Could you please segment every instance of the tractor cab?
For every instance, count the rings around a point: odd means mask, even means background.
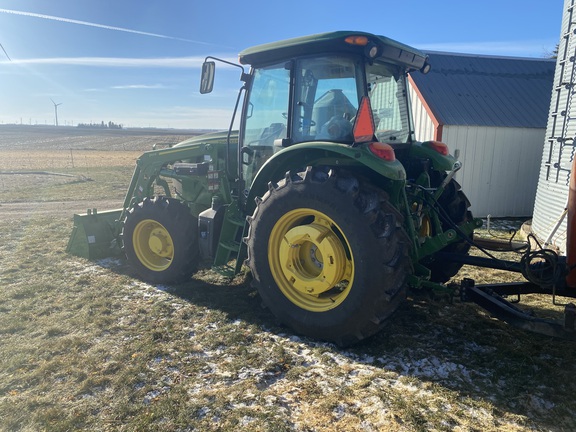
[[[361,97],[366,96],[370,97],[378,141],[394,144],[409,143],[412,133],[405,82],[404,69],[382,62],[367,63],[359,56],[327,55],[322,57],[302,58],[254,69],[252,86],[245,105],[245,121],[241,137],[242,146],[270,146],[285,147],[302,142],[323,141],[350,144],[354,142],[352,130]]]
[[[364,96],[370,98],[376,140],[397,148],[410,144],[414,138],[406,82],[406,72],[412,69],[427,69],[426,56],[417,50],[384,37],[366,33],[342,31],[304,37],[250,48],[239,54],[240,63],[251,66],[250,73],[242,75],[247,83],[239,137],[240,167],[245,187],[249,188],[256,174],[268,159],[286,147],[302,143],[323,142],[348,145],[354,145],[353,128],[360,102]],[[207,74],[203,81],[211,83],[214,78]]]

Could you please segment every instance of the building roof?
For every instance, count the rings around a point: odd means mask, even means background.
[[[431,71],[425,75],[416,71],[410,75],[417,90],[441,125],[464,125],[539,128],[546,128],[548,117],[556,61],[552,59],[520,58],[432,52],[428,52]]]

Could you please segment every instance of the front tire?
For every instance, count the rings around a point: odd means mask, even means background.
[[[400,224],[402,217],[388,201],[385,193],[349,174],[309,168],[303,173],[289,173],[278,185],[272,183],[251,217],[248,239],[248,264],[252,271],[254,282],[266,306],[284,323],[299,333],[345,345],[357,342],[377,332],[406,296],[407,276],[411,270],[408,254],[409,241]]]
[[[178,200],[161,196],[152,198],[146,198],[128,212],[124,222],[122,234],[123,249],[129,263],[143,280],[153,283],[174,283],[181,282],[189,278],[195,272],[199,254],[197,234],[197,220],[191,215],[188,207]]]

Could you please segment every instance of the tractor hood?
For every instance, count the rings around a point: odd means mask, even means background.
[[[173,146],[178,147],[189,146],[199,144],[226,144],[228,136],[228,131],[221,131],[217,132],[213,132],[192,137]],[[230,135],[230,142],[237,142],[238,138],[238,131],[232,131]]]

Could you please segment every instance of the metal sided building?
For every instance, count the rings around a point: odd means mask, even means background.
[[[410,76],[410,90],[415,122],[416,138],[421,141],[436,140],[445,142],[453,154],[457,148],[464,168],[455,176],[472,204],[471,209],[475,217],[531,217],[533,212],[540,164],[554,74],[555,60],[544,59],[485,56],[466,54],[430,52],[429,56],[432,69],[428,74],[415,73]]]
[[[576,71],[575,67],[576,51],[576,21],[575,0],[565,0],[558,52],[551,99],[549,106],[549,115],[542,157],[532,225],[532,231],[544,242],[557,246],[564,253],[566,249],[566,232],[567,226],[564,211],[567,204],[571,168],[575,153],[576,123],[576,107],[574,99],[574,94],[576,90]]]

